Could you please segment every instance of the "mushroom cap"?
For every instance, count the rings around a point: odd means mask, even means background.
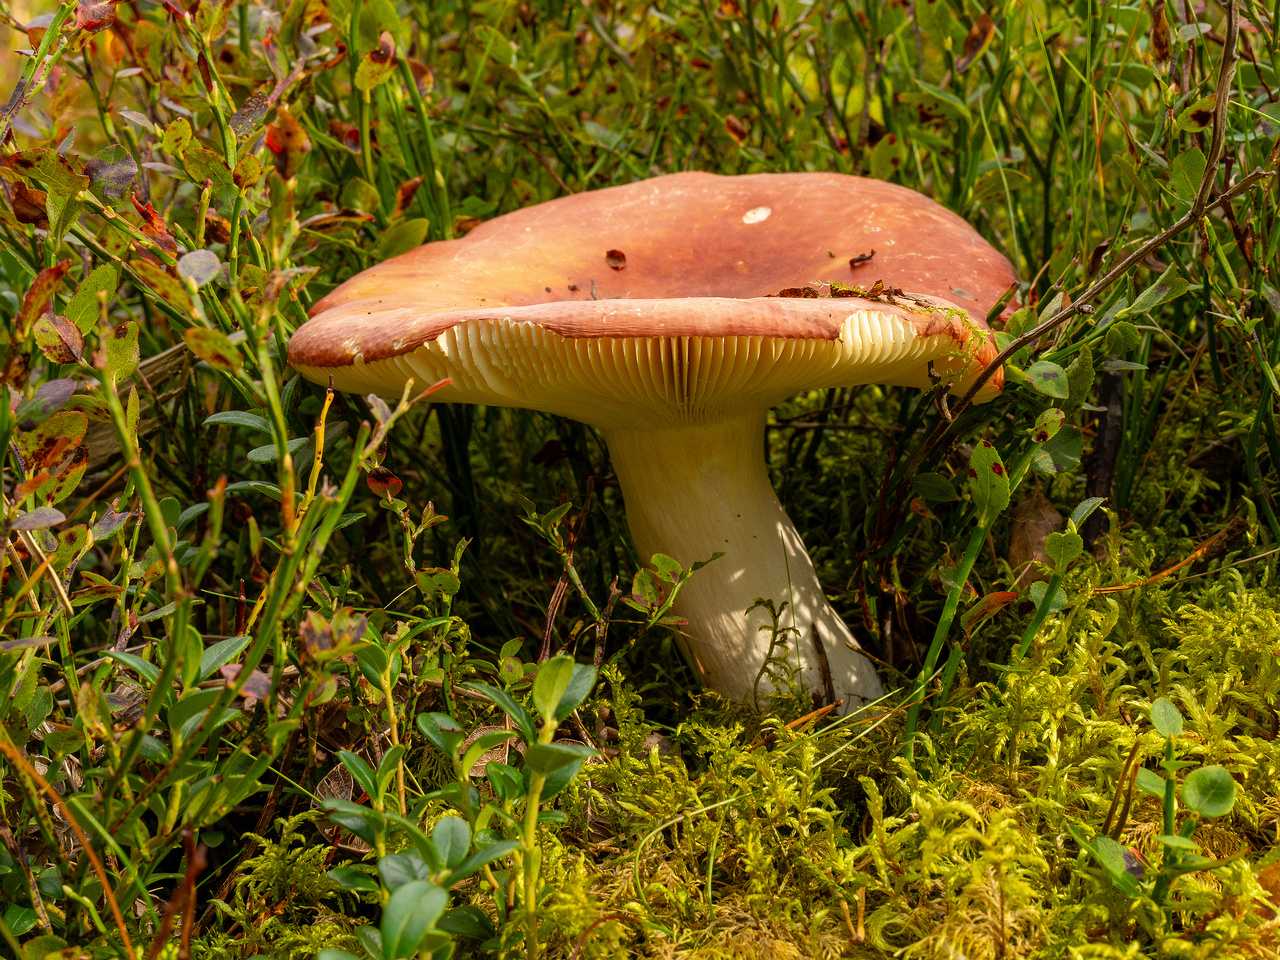
[[[713,415],[714,408],[748,401],[770,405],[801,389],[871,382],[927,387],[929,363],[957,380],[993,359],[997,349],[983,318],[1016,279],[1012,265],[963,220],[917,192],[876,180],[826,173],[721,175],[680,173],[566,197],[519,210],[484,223],[460,240],[430,243],[362,272],[319,301],[289,344],[289,361],[307,377],[345,389],[398,395],[409,377],[423,386],[449,376],[453,381],[435,399],[532,407],[604,426],[634,420],[636,402],[667,410],[673,402],[681,419]],[[888,297],[820,296],[828,281],[867,289],[882,283]],[[989,398],[1001,389],[999,373],[983,393]]]

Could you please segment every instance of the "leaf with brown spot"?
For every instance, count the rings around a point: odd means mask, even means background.
[[[265,700],[269,698],[271,687],[271,677],[262,671],[253,670],[245,679],[240,689],[243,696],[259,700]],[[244,668],[242,664],[228,664],[220,667],[219,672],[229,687],[236,685]]]
[[[44,471],[50,471],[65,458],[68,450],[82,442],[88,427],[88,418],[84,413],[77,411],[62,411],[50,417],[35,429],[18,433],[13,441],[28,474]]]
[[[155,295],[164,300],[180,312],[190,314],[194,309],[189,295],[183,283],[162,267],[153,262],[142,260],[130,261],[130,268],[137,274],[138,278],[148,286]]]
[[[231,239],[231,223],[213,211],[209,209],[206,213],[206,240],[216,243],[229,244]]]
[[[613,249],[607,251],[605,256],[606,262],[610,268],[617,271],[621,271],[626,267],[627,259],[626,254],[619,250]]]
[[[64,260],[59,263],[43,270],[38,274],[25,294],[16,319],[15,339],[24,340],[30,331],[36,319],[44,313],[70,267],[70,260]]]
[[[122,145],[112,144],[102,150],[86,163],[86,171],[91,185],[99,188],[103,196],[110,199],[119,199],[125,196],[138,172],[137,162]]]
[[[16,485],[11,492],[12,501],[19,504],[53,478],[49,472],[40,472],[31,476],[26,480]]]
[[[154,242],[156,246],[170,255],[176,254],[177,246],[176,240],[170,232],[161,214],[157,213],[149,201],[144,206],[131,191],[130,198],[136,210],[142,219],[141,232]]]
[[[987,12],[983,12],[970,30],[964,42],[962,55],[956,62],[954,71],[958,74],[963,73],[988,47],[995,34],[996,28],[994,22]]]
[[[275,156],[277,170],[285,180],[291,179],[296,173],[303,157],[311,148],[310,140],[305,130],[291,115],[285,107],[278,107],[275,122],[267,125],[265,143]]]
[[[52,507],[40,507],[19,515],[11,524],[11,530],[33,530],[49,528],[65,521],[66,517],[62,512]]]
[[[257,129],[270,107],[270,101],[266,88],[251,93],[228,121],[228,125],[235,131],[237,135],[243,137]]]
[[[424,96],[434,88],[434,74],[431,67],[413,60],[408,60],[409,67],[419,91]]]
[[[465,215],[458,215],[454,217],[453,230],[455,236],[462,237],[483,223],[482,219],[478,217]]]
[[[398,188],[396,201],[392,214],[392,219],[403,215],[414,198],[423,181],[423,177],[419,176],[406,181]]]
[[[193,327],[184,331],[184,340],[193,354],[214,368],[223,372],[234,373],[240,369],[241,359],[238,351],[225,334],[211,328]]]
[[[247,153],[236,165],[232,179],[235,186],[242,191],[254,185],[261,178],[261,165],[256,156]]]
[[[115,0],[80,0],[75,11],[74,28],[78,30],[86,30],[90,32],[98,32],[108,28],[114,24],[116,20]]]
[[[394,38],[390,32],[384,30],[379,35],[378,46],[365,55],[358,66],[355,78],[355,87],[363,92],[368,92],[385,82],[392,74],[396,68],[395,51],[396,47]]]
[[[744,146],[749,133],[749,127],[746,122],[733,114],[726,115],[724,126],[726,130],[739,146]]]
[[[366,481],[371,492],[382,500],[394,499],[402,489],[402,482],[388,469],[384,467],[377,467],[369,471]]]
[[[976,603],[961,617],[961,624],[967,638],[982,623],[994,616],[1002,609],[1010,603],[1019,598],[1019,593],[1008,591],[998,591],[987,594]]]
[[[54,363],[63,364],[76,363],[82,357],[84,344],[83,336],[77,327],[64,317],[50,313],[46,313],[36,321],[33,330],[37,346],[48,360]]]
[[[47,214],[47,195],[46,191],[28,187],[24,182],[20,181],[12,186],[12,205],[15,216],[19,223],[33,225],[40,229],[48,229],[49,225]]]
[[[81,443],[76,447],[71,456],[61,467],[55,476],[40,488],[37,493],[38,498],[49,505],[60,503],[76,490],[90,463],[90,450],[88,445]]]
[[[1167,62],[1171,55],[1171,44],[1170,29],[1166,14],[1166,0],[1154,0],[1151,13],[1152,22],[1150,34],[1150,48],[1152,59],[1160,63]]]
[[[138,365],[140,356],[139,345],[139,329],[136,322],[129,321],[114,328],[105,339],[105,365],[111,379],[115,384],[132,375]]]

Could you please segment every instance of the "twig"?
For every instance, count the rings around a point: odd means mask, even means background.
[[[905,492],[916,471],[979,392],[1007,360],[1048,333],[1060,327],[1075,316],[1092,314],[1094,300],[1147,256],[1195,223],[1211,209],[1225,204],[1249,190],[1256,184],[1274,175],[1274,170],[1257,168],[1231,187],[1210,199],[1224,147],[1226,130],[1226,115],[1230,102],[1231,88],[1238,61],[1239,10],[1237,0],[1226,0],[1228,19],[1223,57],[1219,71],[1213,118],[1213,135],[1209,154],[1196,198],[1188,212],[1159,234],[1142,244],[1096,281],[1072,303],[1009,344],[976,377],[969,389],[951,409],[951,420],[942,420],[912,458],[898,486],[899,501],[906,503]]]

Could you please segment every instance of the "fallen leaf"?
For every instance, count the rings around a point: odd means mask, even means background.
[[[1061,531],[1064,527],[1064,519],[1047,498],[1037,489],[1013,508],[1010,523],[1010,541],[1006,559],[1013,570],[1020,572],[1016,582],[1048,581],[1049,575],[1043,572],[1030,573],[1032,562],[1047,563],[1048,559],[1045,549],[1045,541],[1049,534]]]

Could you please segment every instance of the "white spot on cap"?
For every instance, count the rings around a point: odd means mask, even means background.
[[[771,208],[766,206],[761,206],[750,209],[743,216],[741,221],[745,224],[753,224],[762,222],[768,218],[772,212]]]

